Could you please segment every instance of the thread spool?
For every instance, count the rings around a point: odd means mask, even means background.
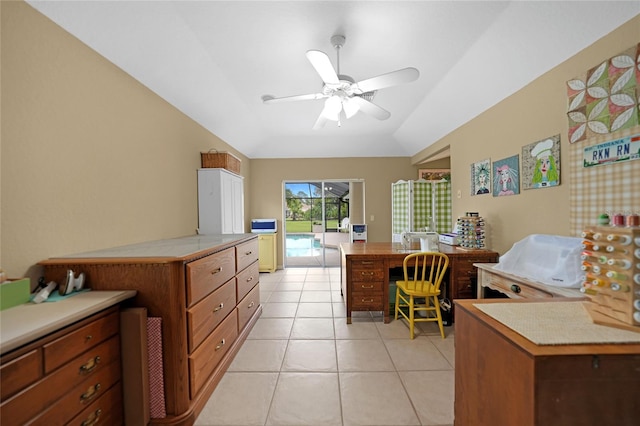
[[[624,226],[625,224],[625,216],[622,214],[614,214],[612,220],[612,225],[615,226]]]
[[[602,226],[606,226],[610,224],[610,218],[608,214],[604,213],[602,214],[600,214],[597,218],[597,224]]]
[[[640,215],[635,214],[631,214],[626,217],[626,226],[629,227],[640,227]]]

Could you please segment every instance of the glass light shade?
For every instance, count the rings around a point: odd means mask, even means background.
[[[348,119],[354,116],[359,110],[359,105],[354,102],[352,102],[349,98],[345,98],[342,102],[342,106],[344,110],[347,119]]]
[[[335,121],[339,121],[339,115],[342,109],[342,104],[339,97],[335,96],[330,96],[325,102],[325,106],[322,113],[326,118]]]

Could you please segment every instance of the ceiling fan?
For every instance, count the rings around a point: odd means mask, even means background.
[[[345,37],[341,35],[334,35],[330,40],[337,53],[337,70],[333,67],[329,58],[325,53],[317,50],[310,50],[306,52],[306,56],[324,83],[321,91],[316,93],[276,98],[270,95],[263,95],[262,100],[266,104],[305,100],[314,100],[325,99],[324,107],[313,127],[314,130],[322,128],[328,120],[336,121],[341,127],[341,117],[344,110],[344,116],[348,119],[360,111],[381,120],[387,120],[390,116],[390,112],[371,102],[377,90],[414,81],[419,77],[419,71],[415,68],[410,67],[391,72],[357,82],[351,76],[340,74],[340,60],[339,53],[345,42]]]

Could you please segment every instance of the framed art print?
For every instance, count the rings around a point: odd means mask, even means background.
[[[418,179],[421,179],[431,181],[438,181],[445,180],[449,181],[451,173],[450,169],[419,169]]]
[[[532,189],[556,186],[560,184],[560,134],[523,146],[522,151],[522,189]]]
[[[487,159],[471,164],[471,180],[470,185],[471,191],[471,195],[477,195],[486,194],[490,193],[490,185],[491,181],[490,176],[490,159]]]
[[[492,163],[492,171],[494,176],[493,181],[493,197],[515,195],[520,193],[519,174],[519,155],[515,155]]]

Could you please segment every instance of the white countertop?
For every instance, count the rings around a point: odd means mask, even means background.
[[[89,316],[100,311],[108,308],[136,295],[136,291],[131,290],[125,291],[92,291],[79,293],[58,302],[28,303],[0,311],[0,353],[3,354]]]
[[[62,256],[51,257],[52,259],[79,258],[118,258],[122,257],[133,258],[156,257],[179,258],[184,257],[216,246],[228,244],[250,237],[257,237],[257,234],[248,234],[231,234],[197,235],[152,241],[105,249]]]

